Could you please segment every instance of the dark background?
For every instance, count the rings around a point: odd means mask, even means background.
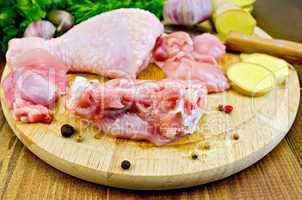
[[[275,38],[284,39],[298,42],[302,42],[302,0],[256,0],[255,7],[253,13],[257,21],[257,25],[262,28],[272,36]],[[295,66],[299,76],[300,84],[302,84],[302,66]]]
[[[302,0],[256,0],[255,8],[253,13],[257,20],[258,26],[259,26],[269,33],[274,37],[300,42],[302,42]]]

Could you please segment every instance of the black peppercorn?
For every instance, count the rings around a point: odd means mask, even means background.
[[[218,106],[218,110],[222,112],[224,111],[224,105],[220,104]]]
[[[209,150],[210,148],[210,144],[206,143],[205,143],[201,145],[201,148],[204,150]]]
[[[66,137],[71,137],[74,133],[75,132],[74,128],[70,125],[68,124],[64,124],[61,128],[61,134],[62,136],[68,138]]]
[[[198,159],[198,155],[196,153],[192,153],[191,156],[192,159],[194,160]]]
[[[121,167],[121,168],[126,170],[130,168],[131,164],[128,160],[124,160],[123,162],[122,160]]]
[[[234,136],[232,136],[234,140],[239,140],[239,136],[236,132],[235,134],[232,135]]]

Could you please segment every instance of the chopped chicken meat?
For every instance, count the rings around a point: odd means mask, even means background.
[[[176,140],[180,137],[193,132],[202,114],[202,108],[205,104],[207,91],[205,87],[198,81],[189,82],[168,80],[153,81],[122,79],[115,79],[102,84],[97,81],[90,81],[81,77],[77,77],[69,90],[66,106],[75,114],[96,124],[106,133],[117,137],[141,140],[147,140],[157,145],[159,145]]]

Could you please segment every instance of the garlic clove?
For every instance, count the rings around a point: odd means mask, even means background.
[[[53,10],[49,12],[47,17],[49,21],[53,23],[53,24],[57,26],[57,30],[59,33],[63,33],[70,29],[74,24],[74,18],[69,12],[62,10]]]
[[[38,20],[40,21],[36,21],[29,24],[27,28],[26,28],[24,33],[24,37],[40,37],[46,39],[50,39],[54,36],[56,29],[54,25],[50,22],[45,20]]]

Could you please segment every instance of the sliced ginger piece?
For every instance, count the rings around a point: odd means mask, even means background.
[[[249,12],[248,12],[241,8],[237,5],[233,3],[230,3],[226,2],[228,3],[217,4],[217,5],[214,11],[213,18],[214,23],[219,36],[222,40],[224,40],[230,32],[238,32],[250,35],[253,34],[255,26],[256,26],[256,21]]]
[[[240,7],[242,7],[253,6],[256,1],[257,0],[213,0],[212,3],[213,1],[213,6],[216,7],[224,3],[231,3],[236,5]]]
[[[254,53],[252,54],[241,54],[240,57],[242,62],[245,62],[252,63],[260,65],[273,72],[276,78],[278,83],[283,83],[287,78],[289,74],[289,63],[288,63],[284,60],[276,57],[265,54],[259,53]]]
[[[229,79],[231,82],[233,89],[234,89],[240,93],[241,93],[248,96],[260,96],[264,95],[270,91],[274,88],[275,84],[274,74],[272,72],[265,68],[259,65],[251,63],[245,63],[241,62],[233,65],[227,70],[227,75]]]

